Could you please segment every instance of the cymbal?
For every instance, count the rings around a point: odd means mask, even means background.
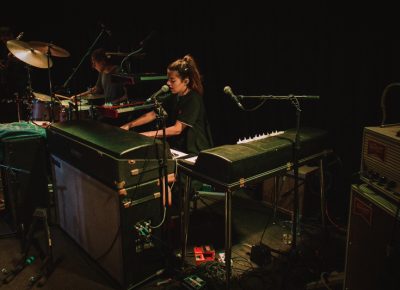
[[[40,51],[32,47],[27,43],[22,41],[16,40],[8,40],[7,43],[7,47],[14,56],[20,60],[32,66],[40,68],[47,68],[52,67],[52,61],[50,57],[48,60],[47,56]]]
[[[60,57],[69,57],[70,55],[70,53],[64,49],[55,45],[51,43],[47,43],[38,41],[30,41],[29,44],[35,49],[45,54],[47,54],[48,50],[50,50],[50,54],[51,56]]]
[[[35,99],[45,102],[51,102],[51,97],[48,95],[47,95],[40,93],[36,92],[32,92],[33,96],[34,94]]]

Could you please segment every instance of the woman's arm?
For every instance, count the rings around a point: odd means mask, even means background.
[[[174,136],[179,135],[183,132],[187,125],[179,121],[176,121],[176,122],[173,126],[167,127],[165,131],[167,137],[168,136]],[[141,133],[143,135],[150,137],[158,137],[158,138],[163,136],[163,132],[162,129],[157,130],[153,131],[149,131]]]
[[[131,128],[143,125],[148,123],[156,119],[156,115],[154,111],[151,111],[147,113],[132,121],[125,124],[120,127],[121,128],[125,130],[129,130]]]

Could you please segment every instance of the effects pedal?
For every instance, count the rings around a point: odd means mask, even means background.
[[[183,279],[182,286],[183,286],[187,289],[191,290],[195,290],[204,289],[206,285],[206,282],[202,279],[194,274]]]
[[[215,251],[211,246],[205,245],[207,246],[194,247],[194,253],[196,265],[201,265],[199,264],[204,263],[210,261],[214,261],[215,259]]]

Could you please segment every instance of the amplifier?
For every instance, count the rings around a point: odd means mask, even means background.
[[[160,224],[162,218],[162,213],[159,187],[155,179],[127,189],[123,195],[117,190],[109,187],[81,171],[65,161],[53,155],[51,164],[54,182],[57,216],[60,227],[110,276],[121,285],[123,289],[127,289],[159,273],[165,266],[165,259],[161,229],[154,229],[150,227]],[[125,204],[129,198],[129,207]]]
[[[365,182],[389,197],[396,201],[400,201],[400,172],[399,168],[400,164],[400,126],[379,127],[365,127],[363,136],[362,151],[360,178]]]
[[[1,172],[5,203],[5,213],[4,217],[10,217],[10,224],[14,231],[15,229],[19,237],[24,237],[32,221],[32,216],[36,207],[42,206],[46,206],[48,199],[47,165],[48,155],[47,157],[45,138],[38,136],[30,136],[22,137],[15,136],[15,138],[4,139],[0,143],[0,148],[4,149],[0,153],[4,157],[1,163]]]
[[[346,254],[344,290],[356,290],[361,289],[366,290],[383,289],[387,290],[398,289],[398,279],[400,272],[400,230],[399,205],[389,200],[383,196],[376,190],[363,183],[362,185],[352,185],[351,190],[351,196],[349,220],[348,225]]]

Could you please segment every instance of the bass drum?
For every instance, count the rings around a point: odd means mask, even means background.
[[[31,119],[34,120],[46,121],[50,121],[51,117],[51,102],[42,101],[35,98],[32,102],[32,106]],[[60,119],[60,115],[62,107],[59,103],[54,103],[54,121],[59,121]]]

